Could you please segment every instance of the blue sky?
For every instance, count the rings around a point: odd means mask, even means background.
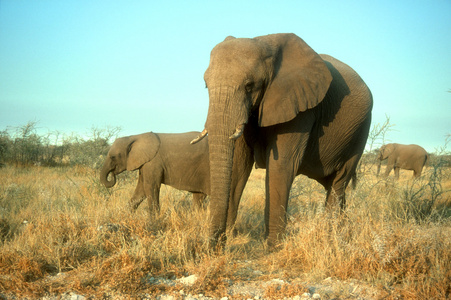
[[[56,0],[26,1],[0,0],[0,130],[22,125],[35,120],[40,131],[85,134],[94,127],[121,126],[120,136],[148,132],[182,132],[203,129],[208,107],[208,95],[203,79],[203,74],[208,65],[210,50],[227,36],[250,37],[282,32],[292,32],[303,38],[318,53],[330,54],[351,66],[360,74],[372,91],[374,99],[373,124],[383,123],[388,115],[394,127],[387,137],[391,142],[420,144],[431,152],[445,143],[445,136],[451,132],[451,0],[416,1],[264,1],[88,1]]]

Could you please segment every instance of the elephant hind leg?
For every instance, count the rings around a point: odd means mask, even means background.
[[[336,175],[325,180],[323,184],[327,192],[326,198],[325,205],[328,210],[332,210],[339,205],[340,209],[342,210],[346,207],[345,191],[346,185],[342,179],[338,179]]]
[[[346,208],[346,201],[345,192],[348,185],[352,179],[356,180],[356,175],[355,171],[358,161],[359,156],[349,161],[339,170],[334,174],[325,179],[323,186],[327,189],[326,204],[326,208],[331,209],[339,205],[341,211]]]
[[[427,157],[427,155],[424,159],[423,164],[418,166],[414,167],[414,177],[416,178],[420,177],[424,168],[425,162],[426,164]]]
[[[204,208],[204,201],[207,195],[203,193],[197,192],[193,192],[193,202],[195,209],[200,209]]]
[[[422,170],[421,169],[419,170],[412,170],[414,171],[413,176],[415,178],[417,178],[421,176]]]
[[[340,208],[340,212],[344,210],[346,205],[346,199],[344,191],[335,188],[331,188],[327,190],[326,203],[326,207],[328,211],[334,211],[333,207],[334,209],[339,204]]]

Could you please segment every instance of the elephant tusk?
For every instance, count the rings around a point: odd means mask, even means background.
[[[237,127],[234,134],[229,137],[229,139],[235,140],[237,139],[243,134],[244,128],[244,126],[246,125],[242,124],[238,126]]]
[[[194,144],[202,140],[208,133],[207,129],[204,129],[200,134],[200,135],[191,141],[190,144]]]

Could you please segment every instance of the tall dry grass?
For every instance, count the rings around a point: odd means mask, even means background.
[[[99,184],[97,171],[86,167],[56,168],[33,167],[27,168],[4,167],[0,169],[0,288],[2,294],[33,298],[70,291],[100,297],[107,295],[128,295],[168,293],[181,287],[164,284],[164,280],[195,274],[200,278],[192,287],[184,287],[186,292],[220,296],[226,295],[227,280],[266,280],[274,278],[297,279],[301,282],[319,282],[329,277],[339,280],[358,280],[376,288],[379,298],[445,298],[450,296],[451,274],[451,169],[442,169],[439,177],[433,177],[435,169],[430,167],[419,180],[410,180],[411,173],[403,172],[400,182],[376,177],[371,167],[361,176],[356,190],[348,190],[348,207],[344,215],[332,215],[324,210],[325,192],[317,183],[304,177],[298,177],[292,189],[289,206],[287,234],[279,252],[269,253],[264,242],[264,170],[254,170],[244,193],[235,229],[236,235],[229,239],[224,253],[214,254],[208,250],[208,211],[197,211],[192,208],[190,194],[166,187],[162,187],[161,212],[150,222],[145,203],[133,214],[125,208],[137,181],[137,173],[121,174],[117,185],[109,191]],[[290,290],[267,288],[267,298],[299,293],[303,287],[299,284]],[[338,288],[324,294],[323,298],[350,298],[349,291]]]

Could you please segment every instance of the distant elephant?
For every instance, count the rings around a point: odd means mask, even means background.
[[[204,75],[209,94],[209,109],[204,131],[193,143],[208,134],[209,140],[211,172],[210,231],[212,246],[224,244],[227,219],[228,196],[233,173],[232,164],[234,140],[246,131],[245,124],[257,131],[253,146],[257,167],[266,168],[266,190],[265,223],[267,242],[270,247],[280,240],[285,230],[289,192],[294,179],[300,173],[318,181],[327,190],[326,207],[335,207],[338,202],[342,210],[345,206],[345,190],[350,180],[355,174],[356,167],[366,144],[371,121],[372,97],[370,90],[356,72],[345,64],[328,55],[319,55],[295,34],[272,34],[253,38],[240,38],[228,37],[211,51],[210,63]],[[254,122],[248,118],[253,115],[257,116]]]
[[[196,145],[190,145],[190,141],[200,133],[194,132],[175,134],[149,132],[142,134],[129,136],[116,139],[109,151],[100,174],[100,180],[108,189],[116,185],[116,175],[126,170],[131,171],[139,169],[139,177],[137,186],[129,203],[131,209],[135,210],[146,197],[147,197],[151,214],[159,210],[159,196],[161,184],[165,184],[180,190],[192,192],[194,200],[196,206],[200,206],[204,198],[210,194],[210,174],[208,140]],[[229,211],[231,216],[230,223],[234,224],[240,199],[253,165],[253,151],[242,137],[237,143],[233,165],[234,172],[233,176]],[[111,181],[107,178],[111,176]]]
[[[385,174],[387,176],[389,175],[392,169],[394,169],[395,177],[397,179],[399,179],[399,173],[400,169],[410,170],[414,171],[413,177],[419,177],[426,162],[428,157],[427,151],[420,146],[414,144],[408,145],[399,144],[395,143],[391,143],[385,145],[380,148],[377,158],[378,159],[377,168],[377,176],[380,172],[381,162],[388,159]]]

